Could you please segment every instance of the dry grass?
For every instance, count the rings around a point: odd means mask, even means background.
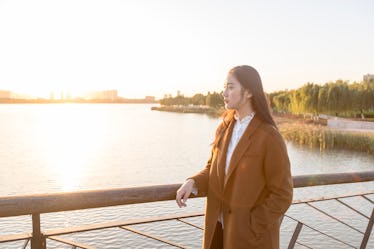
[[[322,150],[329,149],[346,149],[365,152],[374,154],[374,132],[369,132],[347,131],[331,129],[325,126],[319,125],[307,124],[301,120],[285,118],[283,117],[277,117],[275,118],[281,133],[286,140],[312,147],[318,147]]]

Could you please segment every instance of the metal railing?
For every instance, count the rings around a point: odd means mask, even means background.
[[[175,184],[173,185],[164,185],[141,187],[86,191],[63,193],[46,194],[0,197],[0,217],[6,217],[26,215],[31,215],[32,219],[32,233],[28,233],[0,236],[0,243],[15,241],[24,241],[22,248],[26,248],[31,241],[31,249],[45,249],[47,239],[57,241],[75,248],[89,249],[94,247],[60,237],[60,235],[117,227],[161,242],[179,248],[187,248],[187,247],[154,235],[142,232],[130,226],[132,225],[172,220],[176,220],[200,230],[204,229],[188,221],[187,218],[203,216],[205,213],[197,213],[178,215],[170,215],[157,217],[114,222],[102,223],[43,231],[41,229],[40,214],[67,211],[122,205],[145,203],[160,201],[174,200],[176,191],[181,184]],[[374,201],[367,196],[374,193],[369,191],[356,195],[365,199],[371,206],[371,215],[366,215],[347,204],[343,199],[351,196],[345,195],[329,198],[321,197],[323,198],[299,201],[294,201],[293,205],[305,204],[324,215],[363,235],[359,249],[366,248],[373,226],[374,220]],[[294,188],[336,184],[374,181],[374,171],[362,172],[329,174],[293,176]],[[333,215],[327,213],[319,208],[315,203],[328,200],[334,200],[352,210],[367,220],[366,230],[362,231],[341,220]],[[300,233],[303,228],[308,228],[339,243],[351,248],[357,248],[357,247],[328,234],[312,226],[298,220],[288,215],[284,215],[288,219],[294,220],[297,224],[289,243],[288,248],[291,249],[297,244],[307,248],[312,248],[305,243],[298,240]]]

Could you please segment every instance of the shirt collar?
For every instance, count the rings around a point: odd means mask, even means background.
[[[247,123],[245,122],[250,122],[253,118],[255,114],[255,112],[253,112],[241,119],[240,121],[239,117],[235,114],[234,117],[237,122],[238,120],[240,124]]]

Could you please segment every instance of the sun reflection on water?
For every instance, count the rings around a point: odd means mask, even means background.
[[[65,104],[63,105],[56,105],[48,106],[48,111],[43,113],[40,124],[41,130],[39,139],[43,149],[42,154],[46,161],[47,169],[56,181],[57,187],[63,191],[70,191],[79,189],[82,183],[82,179],[88,174],[96,153],[99,149],[101,141],[97,141],[97,139],[103,130],[103,119],[97,117],[93,111],[94,109],[72,104]],[[95,136],[96,141],[93,140]]]

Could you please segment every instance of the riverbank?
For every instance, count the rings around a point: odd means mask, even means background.
[[[364,152],[374,154],[374,132],[362,130],[347,130],[333,129],[323,125],[308,123],[301,119],[293,119],[275,116],[275,120],[282,135],[287,141],[318,148],[322,151],[328,149],[345,149]]]
[[[298,144],[319,148],[321,151],[329,149],[346,149],[354,151],[359,151],[374,154],[374,132],[362,130],[353,130],[333,129],[326,126],[323,122],[315,123],[311,120],[302,118],[302,117],[290,115],[284,116],[274,114],[273,117],[278,126],[280,132],[285,139]],[[184,113],[196,113],[205,114],[218,117],[225,111],[222,109],[218,109],[202,106],[160,106],[158,107],[152,107],[151,110]]]
[[[151,107],[151,110],[164,111],[168,112],[187,113],[193,113],[206,114],[212,116],[219,116],[224,112],[220,109],[217,109],[205,106],[159,106],[155,107]]]

